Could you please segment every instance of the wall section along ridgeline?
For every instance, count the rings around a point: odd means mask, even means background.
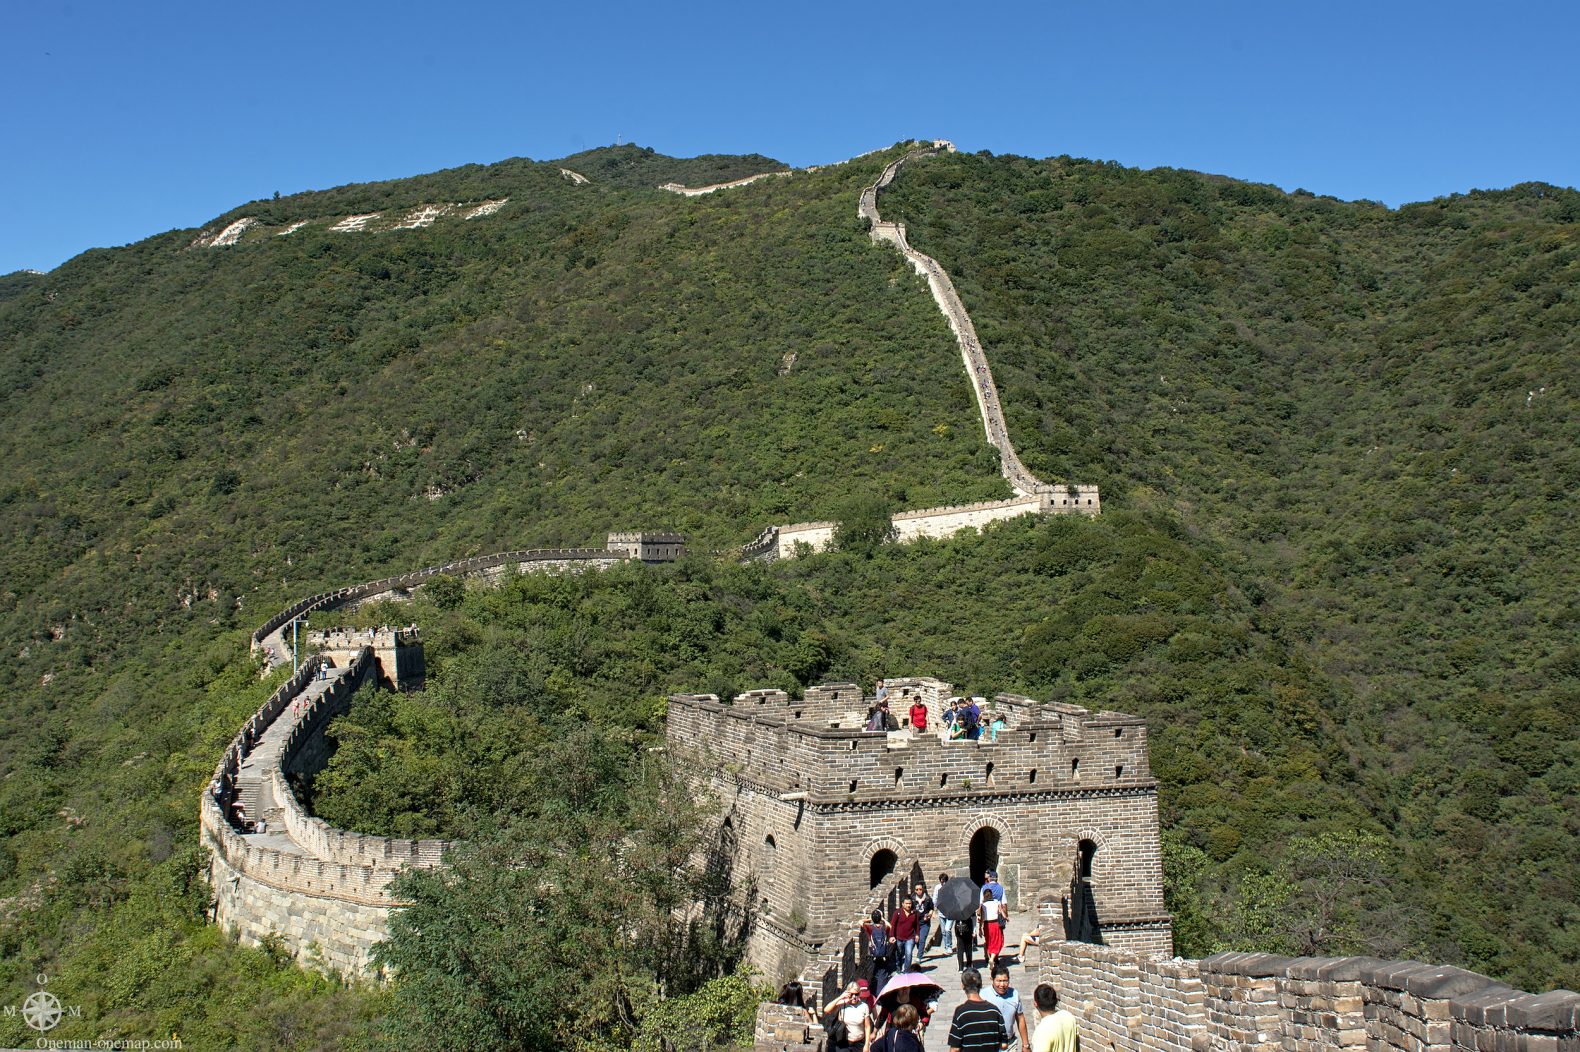
[[[909,246],[903,224],[883,220],[878,207],[879,192],[891,183],[905,164],[956,149],[950,141],[940,139],[911,150],[885,167],[880,176],[860,193],[857,215],[867,223],[872,241],[895,246],[924,280],[955,336],[982,421],[986,439],[999,453],[1000,471],[1016,495],[1012,499],[900,512],[892,517],[896,540],[904,541],[922,537],[946,537],[964,529],[1029,514],[1100,514],[1100,493],[1096,485],[1046,483],[1031,472],[1020,459],[1010,437],[988,360],[969,316],[946,271],[937,261]],[[744,548],[743,556],[758,559],[791,558],[800,550],[823,550],[831,544],[837,524],[820,520],[771,527]],[[769,172],[725,183],[693,188],[671,183],[659,188],[692,197],[728,189],[744,187],[770,177],[795,175],[794,170]]]

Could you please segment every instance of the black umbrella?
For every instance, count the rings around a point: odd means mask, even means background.
[[[981,888],[967,877],[956,877],[944,884],[935,898],[935,908],[945,916],[953,920],[963,920],[975,915],[981,903]]]

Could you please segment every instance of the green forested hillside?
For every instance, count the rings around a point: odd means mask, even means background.
[[[1574,441],[1580,296],[1580,193],[1536,184],[1407,206],[1394,211],[1171,170],[1143,172],[1079,160],[949,156],[907,169],[882,200],[885,216],[907,221],[913,243],[949,267],[991,356],[1022,456],[1034,469],[1072,470],[1103,483],[1105,504],[1170,508],[1206,548],[1221,548],[1239,586],[1256,601],[1253,623],[1310,670],[1351,770],[1343,788],[1389,832],[1388,850],[1399,862],[1400,916],[1377,919],[1409,934],[1409,951],[1464,963],[1529,984],[1580,983],[1580,652],[1576,652],[1579,448]],[[1211,858],[1250,872],[1281,858],[1283,843],[1227,830],[1191,839]],[[1166,807],[1191,807],[1217,790],[1207,783],[1165,794]]]
[[[908,166],[881,205],[951,271],[988,349],[1022,458],[1048,479],[1101,482],[1109,513],[1096,523],[1019,524],[980,539],[738,570],[701,560],[645,578],[622,571],[567,584],[536,580],[418,611],[432,625],[433,691],[356,709],[314,804],[358,828],[454,831],[544,785],[545,769],[511,757],[506,719],[588,718],[641,740],[666,693],[912,671],[1146,714],[1169,827],[1170,896],[1185,953],[1227,944],[1305,949],[1313,880],[1342,869],[1351,888],[1326,949],[1371,948],[1472,965],[1533,988],[1580,984],[1580,860],[1575,853],[1580,660],[1574,651],[1576,194],[1537,186],[1385,211],[1192,174],[1058,160],[948,156]],[[393,993],[337,988],[261,951],[237,951],[203,924],[194,803],[224,742],[268,690],[245,655],[247,631],[285,601],[318,588],[506,546],[597,543],[611,527],[679,527],[701,552],[743,542],[769,522],[833,516],[854,493],[915,507],[1005,495],[942,316],[896,253],[866,242],[855,197],[896,153],[691,200],[655,190],[654,182],[713,183],[777,167],[765,157],[673,159],[622,146],[544,164],[523,160],[250,203],[201,226],[253,216],[268,226],[232,248],[188,250],[195,229],[82,255],[52,273],[0,279],[0,632],[0,1003],[19,1003],[39,970],[84,1008],[81,1036],[184,1036],[204,1047],[320,1047],[371,1042]],[[272,234],[307,220],[507,197],[498,214],[398,232]],[[437,719],[472,733],[477,753],[423,752],[417,728]]]

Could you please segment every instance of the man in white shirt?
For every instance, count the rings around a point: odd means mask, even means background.
[[[940,945],[946,957],[954,952],[954,941],[953,936],[954,920],[944,915],[940,909],[935,914],[940,934]],[[949,874],[941,873],[932,892],[932,898],[935,904],[939,901],[942,890],[949,880]]]
[[[1009,1048],[1023,1050],[1029,1047],[1025,1018],[1020,998],[1017,991],[1011,986],[1007,968],[1001,966],[993,971],[992,990],[983,994],[984,999],[998,1008],[1004,1020],[1005,1030],[1009,1037]]]

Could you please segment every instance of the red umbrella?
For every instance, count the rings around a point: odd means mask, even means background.
[[[909,972],[893,976],[885,986],[879,995],[879,1001],[891,1007],[895,999],[890,995],[897,995],[900,990],[907,989],[913,990],[912,1001],[916,1003],[924,1003],[934,995],[942,992],[942,987],[927,975],[919,972]]]

